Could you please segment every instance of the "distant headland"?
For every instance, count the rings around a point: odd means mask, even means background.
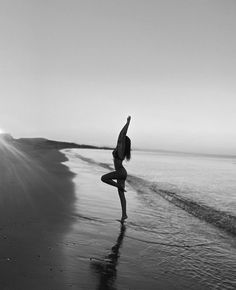
[[[97,146],[85,144],[77,144],[77,143],[61,141],[51,140],[44,138],[38,137],[40,138],[19,138],[17,139],[13,138],[11,134],[7,133],[4,133],[0,134],[0,142],[3,141],[9,143],[14,143],[15,145],[19,144],[20,145],[30,145],[34,148],[37,149],[59,149],[74,148],[95,149],[111,150],[112,148],[104,146],[100,147],[101,146]]]

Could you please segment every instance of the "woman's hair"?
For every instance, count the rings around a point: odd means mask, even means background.
[[[131,141],[129,137],[127,135],[125,138],[125,158],[128,162],[131,158]]]

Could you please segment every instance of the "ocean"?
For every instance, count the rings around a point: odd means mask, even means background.
[[[122,279],[131,280],[135,275],[147,279],[146,289],[184,289],[236,289],[236,169],[236,159],[231,157],[204,156],[193,154],[141,151],[133,151],[131,161],[123,163],[128,172],[126,191],[128,212],[127,230],[124,239],[135,241],[140,244],[139,254],[132,258],[133,249],[127,252],[126,260],[127,272]],[[111,150],[75,149],[67,149],[63,151],[69,159],[68,165],[73,172],[79,175],[82,169],[94,171],[99,181],[101,175],[113,169]],[[76,179],[77,184],[82,180]],[[169,281],[175,281],[174,285]]]

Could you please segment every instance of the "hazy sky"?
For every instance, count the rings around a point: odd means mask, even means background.
[[[236,154],[236,0],[82,0],[0,0],[0,129],[10,133],[15,137],[35,137],[42,136],[47,138],[99,145],[115,145],[117,136],[128,115],[132,116],[129,134],[132,139],[133,147],[140,148],[167,149],[214,153],[223,153]]]

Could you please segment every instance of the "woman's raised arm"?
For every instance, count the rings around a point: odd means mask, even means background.
[[[121,159],[125,158],[124,157],[125,145],[125,138],[127,133],[131,118],[132,117],[128,116],[126,124],[124,126],[120,132],[118,137],[117,146],[118,154]]]

